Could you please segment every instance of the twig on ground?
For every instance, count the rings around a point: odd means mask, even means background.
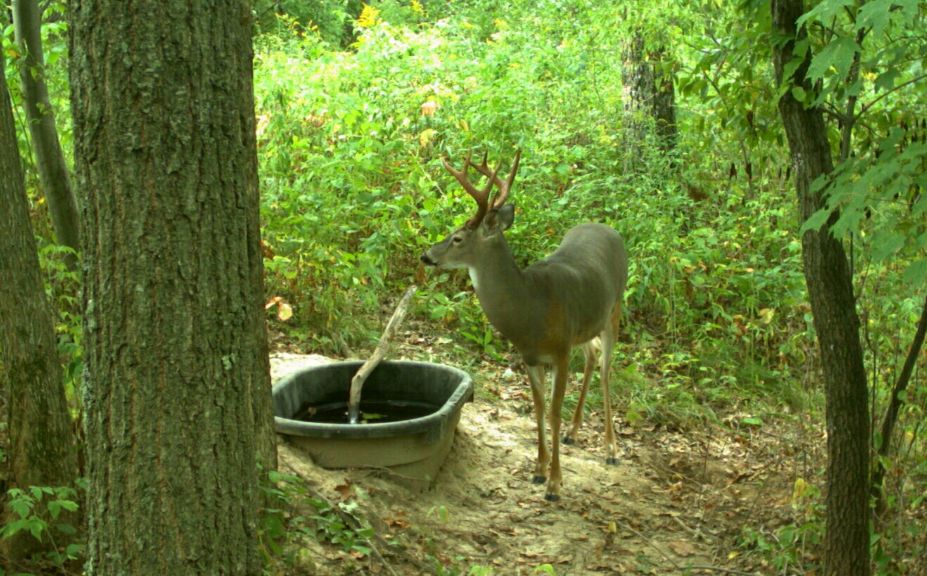
[[[689,570],[702,570],[735,575],[740,576],[757,576],[758,572],[748,572],[716,566],[704,565],[688,565],[683,568]]]

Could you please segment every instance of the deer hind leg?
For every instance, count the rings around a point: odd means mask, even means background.
[[[549,463],[550,455],[547,449],[547,444],[545,426],[546,373],[543,364],[534,366],[527,366],[527,371],[531,387],[538,435],[538,453],[534,475],[532,481],[536,484],[544,483],[547,479],[547,468]]]
[[[551,405],[551,416],[552,457],[550,464],[550,472],[545,499],[549,501],[559,500],[559,494],[561,483],[561,473],[559,448],[562,405],[568,377],[569,350],[556,359],[555,375]]]
[[[617,450],[611,406],[609,395],[609,383],[610,365],[613,347],[619,333],[621,312],[621,302],[614,306],[610,323],[602,333],[602,346],[601,373],[600,378],[602,389],[604,413],[606,455],[606,464],[618,464]]]
[[[583,421],[583,410],[589,385],[595,368],[597,357],[597,343],[593,340],[582,345],[585,358],[585,365],[580,395],[572,418],[570,431],[562,438],[563,443],[570,445],[576,442],[579,429]]]

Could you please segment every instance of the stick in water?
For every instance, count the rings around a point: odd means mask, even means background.
[[[354,424],[358,423],[361,392],[364,382],[385,356],[389,346],[389,342],[401,323],[409,306],[412,296],[418,288],[413,284],[405,292],[387,325],[373,354],[361,367],[352,379],[350,389],[348,407],[349,423]]]

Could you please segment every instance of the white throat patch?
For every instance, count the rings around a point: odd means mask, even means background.
[[[476,269],[473,266],[468,268],[470,278],[474,289],[477,289],[478,285],[478,278]]]

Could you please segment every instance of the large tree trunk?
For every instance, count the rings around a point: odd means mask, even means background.
[[[850,270],[843,246],[829,231],[838,216],[836,212],[819,231],[806,231],[802,238],[804,271],[820,348],[825,389],[828,455],[826,509],[825,574],[839,576],[867,576],[870,572],[869,533],[869,427],[867,386]],[[819,108],[805,108],[788,90],[779,100],[779,109],[790,146],[802,219],[805,220],[824,205],[823,193],[812,191],[811,184],[816,178],[833,170],[832,156],[822,112]],[[775,32],[792,40],[798,36],[796,21],[804,11],[803,0],[774,0],[771,7]],[[774,46],[774,62],[779,83],[793,81],[782,76],[785,65],[793,59],[794,40]],[[803,65],[795,72],[794,82],[812,93],[805,76],[810,57],[806,55]]]
[[[251,3],[245,0],[132,2],[72,0],[70,4],[72,109],[75,125],[75,173],[82,195],[86,379],[84,385],[89,486],[88,573],[93,575],[260,574],[261,564],[257,546],[258,466],[275,466],[266,332],[264,322],[252,74]]]
[[[54,315],[46,297],[29,212],[8,90],[4,73],[4,59],[0,55],[0,175],[0,282],[0,389],[6,396],[9,443],[7,454],[11,483],[18,487],[71,485],[77,476],[77,455],[65,396],[54,328]],[[15,559],[36,550],[39,542],[25,535],[6,542],[8,554]]]
[[[622,77],[626,120],[629,124],[627,139],[631,158],[636,158],[640,155],[634,151],[640,149],[640,142],[647,139],[648,131],[652,129],[658,145],[663,152],[671,152],[676,148],[677,132],[675,113],[675,95],[673,77],[664,70],[666,55],[664,48],[647,49],[643,33],[635,32],[623,54]]]
[[[79,219],[77,205],[70,183],[68,170],[59,141],[54,115],[45,80],[45,69],[41,38],[42,15],[37,0],[13,0],[13,13],[17,43],[24,55],[21,73],[24,104],[41,184],[48,204],[51,220],[59,243],[78,251],[80,246],[79,233]],[[69,264],[76,268],[76,258],[70,258]]]

